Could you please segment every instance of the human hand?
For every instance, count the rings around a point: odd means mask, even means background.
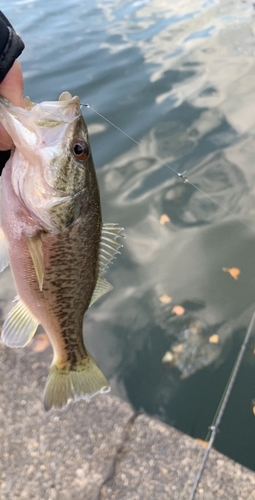
[[[21,67],[19,62],[16,59],[9,71],[0,85],[0,95],[1,95],[11,101],[15,105],[24,108],[23,95],[23,77]],[[12,139],[0,123],[0,150],[5,151],[11,149],[13,145]]]

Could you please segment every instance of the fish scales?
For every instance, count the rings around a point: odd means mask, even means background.
[[[2,176],[0,250],[0,266],[1,270],[10,262],[18,295],[18,301],[8,316],[3,327],[2,340],[9,346],[22,347],[32,338],[39,323],[43,325],[53,346],[54,356],[46,387],[44,402],[47,410],[52,407],[61,408],[73,399],[88,398],[99,392],[109,391],[106,379],[85,347],[82,334],[83,316],[91,303],[112,288],[99,271],[102,225],[99,192],[86,125],[80,111],[78,98],[66,93],[57,102],[34,105],[29,101],[27,111],[17,108],[0,96],[0,115],[6,129],[12,137],[17,148],[4,169]],[[114,224],[104,226],[104,233],[108,231],[111,239],[110,261],[120,245],[115,241],[119,234],[119,227],[114,233]],[[26,150],[20,138],[25,142]]]
[[[79,235],[80,227],[75,225],[68,232],[63,235],[59,236],[57,241],[53,245],[50,253],[49,264],[46,268],[45,279],[44,283],[48,288],[47,298],[48,308],[53,314],[58,316],[61,330],[60,337],[64,340],[66,348],[65,353],[68,361],[72,345],[72,352],[77,344],[77,359],[84,357],[84,348],[82,338],[82,328],[83,316],[89,305],[97,278],[98,268],[98,253],[94,250],[99,248],[100,239],[95,231],[91,230],[91,226],[85,225],[83,235],[85,241],[81,243],[81,239]],[[70,267],[70,261],[66,253],[67,244],[70,255],[73,259]],[[56,267],[58,270],[58,277],[50,271]],[[68,276],[68,281],[67,283],[64,276]],[[83,301],[79,300],[81,296],[85,299]]]

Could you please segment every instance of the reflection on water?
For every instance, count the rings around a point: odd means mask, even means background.
[[[177,367],[181,373],[180,378],[183,379],[190,376],[199,370],[214,362],[217,359],[219,359],[220,351],[219,346],[215,345],[220,341],[218,335],[216,334],[208,336],[208,333],[199,322],[189,322],[186,326],[185,330],[180,330],[178,336],[178,340],[171,344],[170,349],[165,354],[162,359],[163,367]]]
[[[78,95],[141,144],[136,145],[90,110],[85,109],[99,181],[105,222],[118,222],[124,227],[127,238],[121,256],[110,269],[107,277],[116,289],[88,312],[84,321],[86,343],[111,381],[113,392],[129,400],[137,408],[142,408],[196,437],[204,438],[221,396],[252,313],[255,294],[254,246],[255,242],[255,140],[255,84],[255,38],[254,7],[249,2],[208,0],[179,0],[175,2],[164,0],[131,0],[87,1],[71,0],[42,3],[34,0],[8,2],[4,0],[1,7],[27,43],[21,58],[25,79],[25,92],[35,101],[56,99],[64,89]],[[249,403],[255,395],[254,379],[255,361],[252,341],[215,443],[219,450],[255,469],[253,458],[255,421]],[[5,311],[14,293],[9,270],[0,277]],[[173,366],[165,370],[160,362],[166,351],[175,350],[181,343],[183,347]],[[188,178],[200,191],[190,184],[184,184],[172,170],[164,166],[155,155],[177,172],[187,171]],[[241,270],[238,280],[221,270],[232,266]],[[171,313],[174,305],[182,305],[186,312],[181,318]],[[159,299],[164,293],[173,299],[171,304],[163,305]],[[165,225],[160,224],[162,213],[170,219]],[[214,335],[219,336],[217,345],[208,340]],[[195,330],[190,324],[201,325]]]

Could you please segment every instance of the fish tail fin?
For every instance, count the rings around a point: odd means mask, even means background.
[[[78,365],[74,366],[70,365],[60,369],[56,364],[53,364],[50,370],[46,384],[44,396],[44,405],[46,412],[52,408],[61,408],[68,404],[71,400],[88,399],[98,393],[109,392],[110,388],[104,375],[97,365],[92,356],[88,353],[86,358]]]

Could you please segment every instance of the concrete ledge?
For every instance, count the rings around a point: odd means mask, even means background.
[[[0,500],[23,500],[116,500],[187,500],[205,448],[198,442],[176,430],[144,415],[136,415],[129,405],[109,395],[101,395],[88,402],[79,402],[60,412],[45,413],[42,404],[42,396],[49,365],[43,360],[43,356],[30,350],[11,350],[0,343]],[[204,500],[255,500],[255,474],[251,471],[213,450],[212,451],[196,497]]]

